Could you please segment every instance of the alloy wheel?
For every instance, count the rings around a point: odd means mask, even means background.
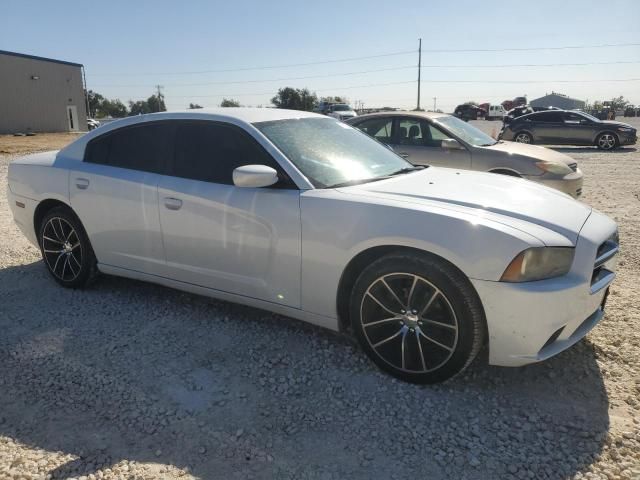
[[[520,143],[524,143],[528,144],[531,143],[531,139],[529,135],[525,133],[521,133],[516,136],[515,141]]]
[[[614,148],[616,144],[616,140],[613,134],[606,133],[601,135],[598,139],[598,145],[601,149],[606,150],[608,150]]]
[[[458,320],[450,302],[442,291],[423,277],[407,273],[391,273],[378,278],[373,281],[362,298],[360,309],[360,320],[367,343],[380,358],[394,368],[410,373],[427,373],[438,369],[450,359],[455,351],[458,341]]]
[[[76,231],[68,221],[60,217],[52,217],[47,222],[42,231],[42,245],[43,255],[51,272],[59,279],[65,282],[70,282],[76,279],[81,271],[83,254],[80,239]]]

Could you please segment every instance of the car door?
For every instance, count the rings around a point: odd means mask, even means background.
[[[570,143],[580,145],[592,145],[595,134],[593,122],[587,118],[575,112],[563,112],[564,131],[566,140],[566,143]]]
[[[464,147],[458,150],[442,148],[442,140],[452,137],[439,128],[424,119],[408,117],[396,117],[395,134],[393,142],[394,150],[401,156],[405,158],[414,165],[432,165],[453,168],[461,168],[468,169],[471,165],[471,156],[468,150]]]
[[[166,122],[145,122],[106,133],[88,142],[83,162],[79,162],[70,170],[69,185],[71,206],[80,218],[87,232],[99,263],[154,274],[161,273],[165,262],[158,212],[158,181],[166,167],[173,128]]]
[[[541,112],[530,118],[533,123],[532,127],[533,129],[534,142],[546,144],[560,144],[567,143],[566,133],[562,115],[561,112],[555,111],[548,111],[544,112]]]
[[[245,131],[229,124],[207,121],[179,121],[176,126],[174,155],[170,167],[170,176],[161,177],[159,185],[160,219],[167,264],[167,276],[176,280],[209,288],[295,307],[300,305],[301,230],[299,191],[271,156]],[[243,188],[234,186],[231,175],[235,167],[250,164],[259,164],[274,167],[282,180],[275,187],[259,188]]]

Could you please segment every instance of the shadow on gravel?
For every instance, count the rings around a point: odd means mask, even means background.
[[[343,478],[358,479],[381,478],[564,478],[586,468],[601,451],[609,425],[607,397],[592,345],[586,341],[546,363],[517,369],[488,367],[476,362],[465,374],[446,384],[428,387],[404,384],[380,373],[348,339],[272,314],[133,281],[104,276],[84,292],[61,289],[48,276],[41,262],[0,271],[0,434],[48,451],[61,451],[77,458],[50,472],[54,479],[89,475],[125,460],[188,467],[192,474],[202,478]]]

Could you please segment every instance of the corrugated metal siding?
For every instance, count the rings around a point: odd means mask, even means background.
[[[66,106],[75,105],[78,113],[78,124],[80,132],[87,130],[87,119],[81,67],[19,57],[0,53],[0,133],[32,132],[54,132],[69,131]],[[39,80],[33,80],[31,76],[38,76]]]
[[[553,106],[562,109],[579,109],[584,108],[585,102],[583,101],[559,95],[550,94],[531,101],[529,105],[536,107],[546,107]]]

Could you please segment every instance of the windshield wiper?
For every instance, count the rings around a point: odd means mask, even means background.
[[[357,179],[339,183],[331,185],[325,188],[337,188],[356,185],[387,179],[397,175],[408,173],[426,168],[426,166],[420,165],[418,166],[406,167],[393,172],[389,174],[377,177],[373,177],[364,179]]]

